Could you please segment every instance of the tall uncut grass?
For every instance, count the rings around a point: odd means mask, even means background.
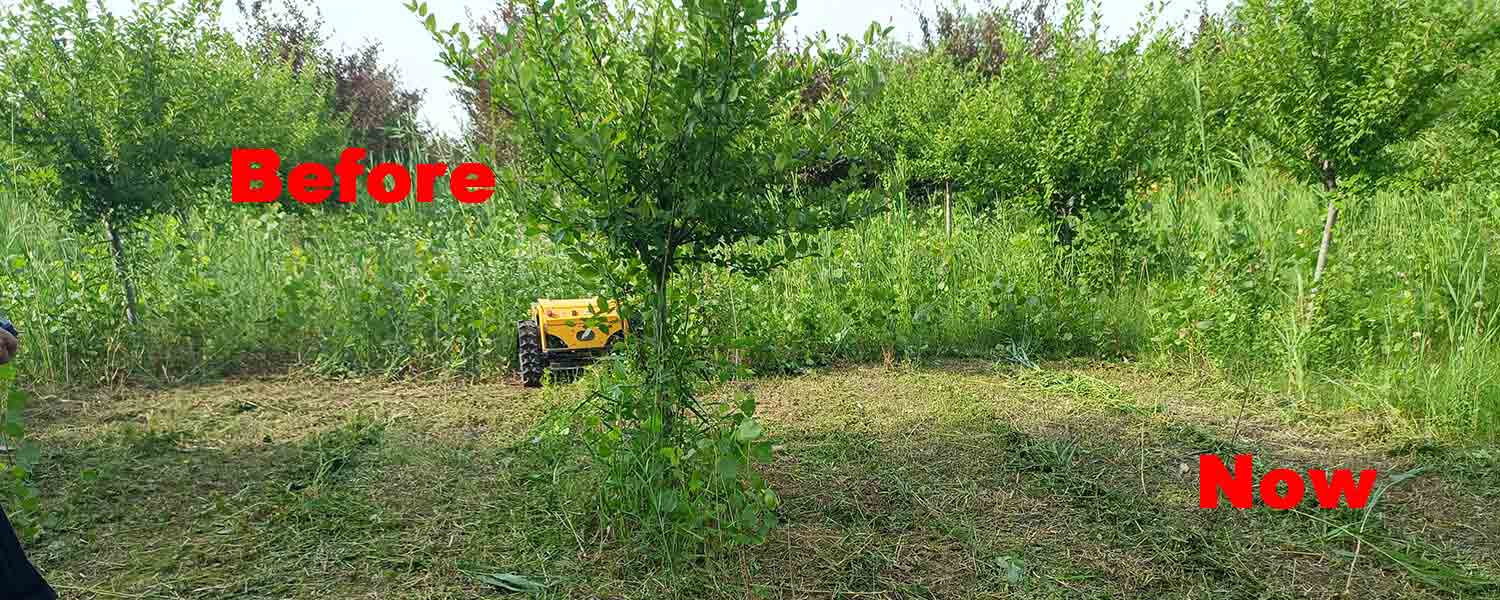
[[[0,312],[7,312],[23,330],[26,359],[18,362],[37,385],[90,385],[134,378],[178,379],[265,368],[309,367],[328,372],[380,372],[394,374],[414,371],[497,372],[510,368],[515,322],[534,298],[544,295],[572,295],[582,292],[566,261],[547,244],[524,238],[503,204],[460,205],[447,197],[431,204],[383,206],[363,197],[355,204],[293,211],[276,205],[231,205],[227,190],[211,194],[188,219],[158,217],[128,237],[126,247],[143,311],[143,324],[133,329],[125,320],[123,302],[102,234],[77,236],[64,228],[32,189],[25,194],[0,185],[0,252],[7,274],[0,282]],[[406,165],[427,161],[425,157],[402,157]]]
[[[836,360],[960,356],[1029,362],[1063,355],[1185,361],[1211,369],[1249,373],[1303,406],[1349,406],[1399,413],[1424,431],[1494,439],[1500,432],[1500,341],[1496,340],[1497,270],[1491,266],[1500,247],[1500,191],[1460,185],[1442,192],[1376,194],[1349,203],[1338,226],[1330,270],[1315,287],[1310,280],[1324,203],[1317,191],[1253,169],[1235,176],[1166,184],[1140,193],[1124,216],[1085,219],[1071,250],[1057,246],[1049,223],[1005,209],[981,213],[967,209],[977,199],[956,192],[952,233],[947,232],[941,202],[915,203],[895,196],[888,211],[847,230],[821,233],[818,253],[757,281],[714,270],[686,274],[679,283],[703,326],[730,333],[726,347],[761,372],[804,368]],[[129,248],[145,314],[140,328],[129,327],[103,237],[69,233],[33,191],[0,190],[0,307],[24,329],[25,359],[18,364],[34,386],[74,386],[123,381],[213,377],[230,371],[298,367],[334,372],[505,374],[513,365],[514,324],[534,298],[588,294],[592,288],[547,241],[525,237],[502,201],[473,207],[442,198],[429,205],[380,206],[371,202],[299,212],[265,206],[235,206],[219,193],[185,221],[158,218],[129,239]]]

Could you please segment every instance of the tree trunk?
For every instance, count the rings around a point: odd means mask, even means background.
[[[133,281],[129,274],[126,258],[121,237],[113,222],[106,218],[104,221],[109,238],[116,268],[124,290],[126,299],[126,313],[129,324],[133,326],[139,324],[136,293]]]
[[[1321,166],[1325,193],[1329,195],[1324,229],[1313,280],[1315,285],[1321,278],[1326,267],[1329,250],[1331,245],[1334,227],[1337,219],[1338,211],[1335,201],[1334,193],[1337,189],[1337,179],[1336,174],[1330,161],[1324,160]]]
[[[662,417],[664,433],[669,437],[673,435],[676,418],[676,404],[668,385],[666,372],[671,350],[670,330],[668,323],[670,311],[668,289],[670,278],[670,269],[664,264],[654,282],[655,322],[653,326],[656,339],[655,343],[656,349],[651,365],[656,371],[654,391],[656,406]]]

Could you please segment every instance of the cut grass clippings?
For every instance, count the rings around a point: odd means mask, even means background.
[[[40,473],[45,527],[27,549],[64,598],[477,598],[519,592],[542,598],[1054,598],[1068,597],[1215,598],[1479,598],[1500,595],[1500,525],[1492,451],[1404,441],[1379,421],[1287,422],[1274,399],[1250,398],[1222,383],[1119,364],[1077,363],[1008,370],[968,361],[922,368],[862,366],[752,382],[761,417],[781,450],[766,474],[783,499],[782,525],[765,545],[690,564],[663,564],[627,535],[595,528],[584,461],[544,418],[568,388],[538,394],[512,385],[279,379],[47,400],[30,418],[44,452]],[[1378,468],[1386,488],[1371,511],[1323,510],[1310,501],[1294,511],[1197,509],[1196,454],[1254,452],[1258,473],[1273,468]],[[1418,467],[1425,469],[1404,482],[1391,480]]]

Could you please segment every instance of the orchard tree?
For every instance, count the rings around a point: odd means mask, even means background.
[[[777,43],[796,1],[736,0],[534,0],[521,3],[519,17],[502,31],[474,40],[456,25],[444,30],[421,4],[409,4],[443,46],[441,56],[458,82],[470,89],[489,88],[493,106],[514,117],[504,131],[519,154],[511,164],[519,208],[534,228],[567,248],[586,273],[598,274],[624,302],[636,340],[628,345],[640,384],[614,390],[603,423],[624,438],[642,462],[686,463],[717,455],[703,470],[652,471],[641,476],[658,484],[648,502],[652,514],[699,515],[683,506],[723,504],[702,494],[717,481],[737,490],[748,455],[770,453],[748,399],[727,429],[705,416],[692,391],[702,378],[671,298],[673,276],[693,266],[715,264],[746,273],[762,273],[809,250],[802,235],[849,222],[863,213],[862,195],[847,193],[853,178],[840,154],[847,116],[879,80],[879,72],[859,59],[863,48],[884,32],[872,25],[862,45],[850,38],[831,48],[825,36],[794,50]],[[748,522],[731,510],[705,519],[736,531],[763,531],[767,521]],[[717,496],[732,507],[742,494]],[[704,470],[719,477],[703,485]],[[761,485],[748,485],[755,493],[770,494]]]
[[[303,149],[337,142],[337,128],[326,99],[325,84],[310,76],[296,76],[285,62],[259,60],[218,26],[218,5],[202,0],[179,3],[163,0],[138,4],[133,15],[119,16],[77,0],[59,6],[46,0],[25,0],[0,23],[0,120],[11,127],[18,146],[55,171],[61,189],[50,195],[81,234],[101,226],[108,238],[125,295],[127,319],[138,323],[137,301],[124,242],[125,235],[146,217],[184,212],[212,184],[225,178],[231,147],[271,147],[294,155]]]
[[[1321,185],[1329,197],[1323,239],[1313,280],[1322,278],[1338,213],[1337,192],[1354,182],[1365,183],[1386,174],[1392,165],[1387,148],[1413,138],[1442,114],[1450,85],[1472,68],[1500,38],[1500,22],[1491,2],[1455,2],[1451,0],[1246,0],[1229,14],[1228,30],[1222,33],[1226,72],[1235,97],[1228,104],[1229,118],[1269,143],[1299,178]]]

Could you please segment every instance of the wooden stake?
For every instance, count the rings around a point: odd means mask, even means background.
[[[1337,188],[1337,181],[1336,174],[1330,161],[1324,160],[1322,166],[1325,192],[1329,195],[1327,213],[1323,234],[1313,280],[1314,285],[1319,281],[1325,269],[1332,238],[1332,234],[1337,218],[1338,211],[1334,194]]]
[[[1315,284],[1319,281],[1326,267],[1329,249],[1331,244],[1333,229],[1337,219],[1338,211],[1334,200],[1330,198],[1327,210],[1327,215],[1313,280]]]
[[[945,183],[945,230],[948,237],[951,238],[953,229],[952,220],[951,183]]]

